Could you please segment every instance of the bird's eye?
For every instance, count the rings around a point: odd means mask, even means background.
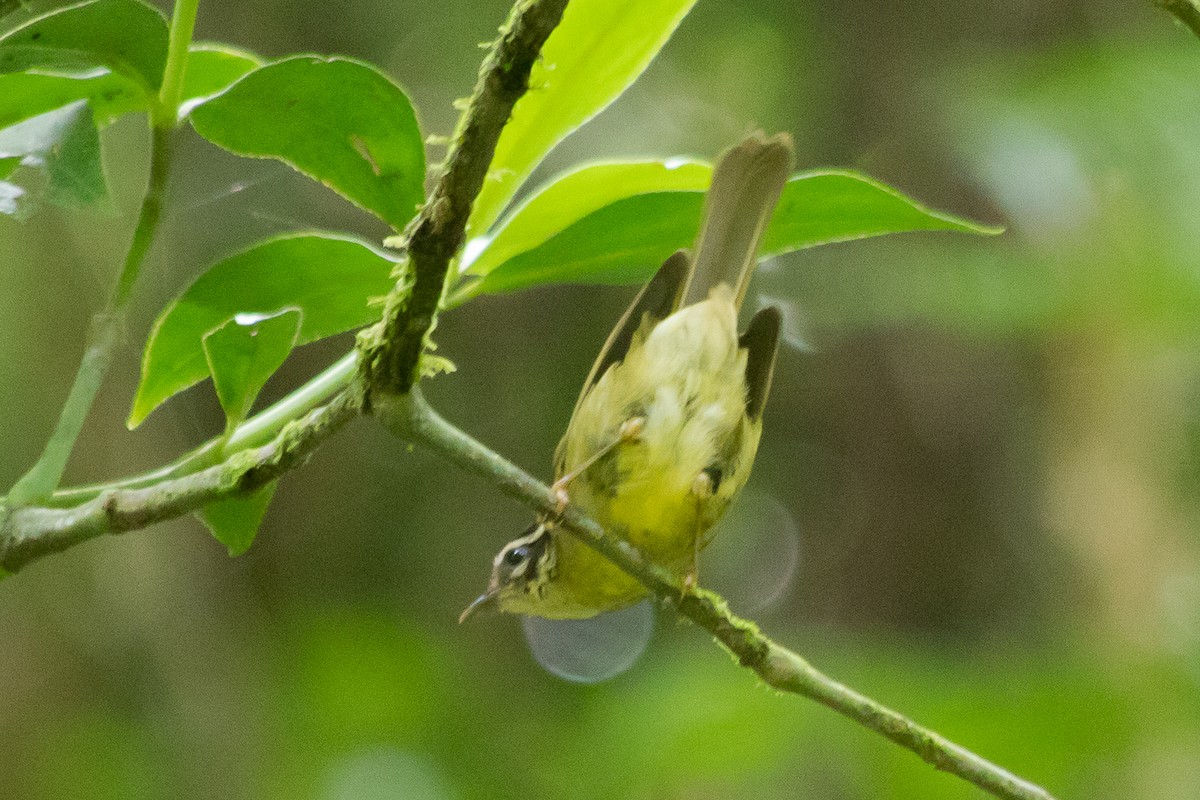
[[[508,551],[505,556],[505,562],[509,565],[514,567],[520,564],[527,559],[529,552],[527,547],[520,546]]]

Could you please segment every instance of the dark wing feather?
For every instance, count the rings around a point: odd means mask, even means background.
[[[584,398],[592,387],[612,365],[621,362],[628,352],[635,334],[648,319],[652,324],[666,318],[679,307],[683,289],[688,280],[691,270],[691,262],[686,252],[681,250],[670,256],[638,294],[612,330],[584,383],[572,413],[573,418]],[[556,471],[560,465],[562,454],[562,442],[555,454]]]
[[[592,368],[583,385],[576,407],[591,387],[612,364],[621,362],[628,352],[635,334],[646,319],[656,322],[666,318],[678,308],[682,290],[690,272],[690,261],[685,251],[680,250],[668,258],[653,277],[642,289],[616,324],[602,347]]]
[[[748,350],[746,369],[747,411],[752,420],[760,418],[770,390],[781,327],[781,313],[777,307],[765,307],[754,315],[747,330],[739,337],[739,346]]]

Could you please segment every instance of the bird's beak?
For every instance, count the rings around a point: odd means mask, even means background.
[[[462,613],[459,618],[460,624],[478,612],[496,610],[499,593],[499,588],[492,588],[474,600]]]

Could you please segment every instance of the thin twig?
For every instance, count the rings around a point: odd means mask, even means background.
[[[146,255],[154,239],[161,216],[172,152],[171,134],[175,126],[181,88],[199,0],[180,0],[175,5],[169,37],[167,61],[160,93],[154,100],[151,112],[151,141],[149,178],[128,251],[113,291],[103,310],[95,314],[78,371],[54,429],[40,457],[12,488],[5,501],[11,508],[44,501],[58,485],[82,427],[124,334],[126,310]]]
[[[771,640],[753,623],[733,615],[720,595],[701,590],[684,594],[675,576],[649,561],[627,543],[606,533],[597,523],[569,505],[561,521],[561,526],[638,580],[658,598],[674,605],[679,613],[712,634],[745,667],[753,670],[769,687],[811,698],[920,756],[925,761],[1006,800],[1054,800],[1048,792],[821,673],[799,655]],[[549,488],[440,417],[423,399],[418,389],[406,396],[377,400],[376,414],[396,435],[425,446],[459,467],[481,476],[511,496],[545,514],[558,513],[558,497]]]

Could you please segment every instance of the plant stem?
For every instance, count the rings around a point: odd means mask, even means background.
[[[199,0],[178,0],[171,25],[167,60],[160,94],[151,111],[150,167],[148,183],[129,248],[114,289],[105,307],[93,317],[83,357],[57,423],[39,459],[15,484],[4,501],[11,508],[45,500],[58,485],[76,441],[124,334],[126,311],[143,262],[152,243],[160,220],[171,156],[171,132],[175,125],[186,61]]]
[[[152,131],[150,175],[148,185],[128,252],[114,291],[105,308],[94,316],[85,350],[73,384],[54,430],[43,452],[31,469],[20,478],[9,493],[6,501],[11,508],[45,500],[58,484],[90,408],[111,364],[116,349],[123,336],[126,307],[142,262],[151,243],[160,218],[171,152],[169,131],[155,127]]]
[[[183,82],[186,70],[188,51],[193,35],[199,0],[176,0],[170,27],[167,59],[153,122],[154,127],[167,129],[176,127],[179,107],[182,97]]]
[[[1054,800],[1046,790],[1018,777],[864,695],[824,675],[799,655],[765,636],[754,623],[733,615],[720,595],[702,590],[685,593],[674,576],[646,559],[631,545],[607,533],[595,522],[570,505],[561,517],[561,526],[635,578],[660,599],[675,606],[679,613],[710,633],[746,667],[774,689],[811,698],[913,752],[938,769],[947,771],[1005,800]],[[376,415],[398,436],[426,447],[465,470],[481,476],[507,494],[547,515],[558,515],[558,498],[550,489],[442,418],[425,402],[418,389],[406,396],[376,401]]]
[[[0,509],[0,574],[13,573],[41,557],[61,551],[104,534],[116,534],[143,528],[188,513],[217,500],[248,496],[303,463],[327,438],[360,413],[359,393],[347,389],[335,397],[333,401],[285,427],[270,444],[238,453],[221,463],[182,477],[164,480],[146,488],[109,490],[86,502],[68,509],[37,507]]]

